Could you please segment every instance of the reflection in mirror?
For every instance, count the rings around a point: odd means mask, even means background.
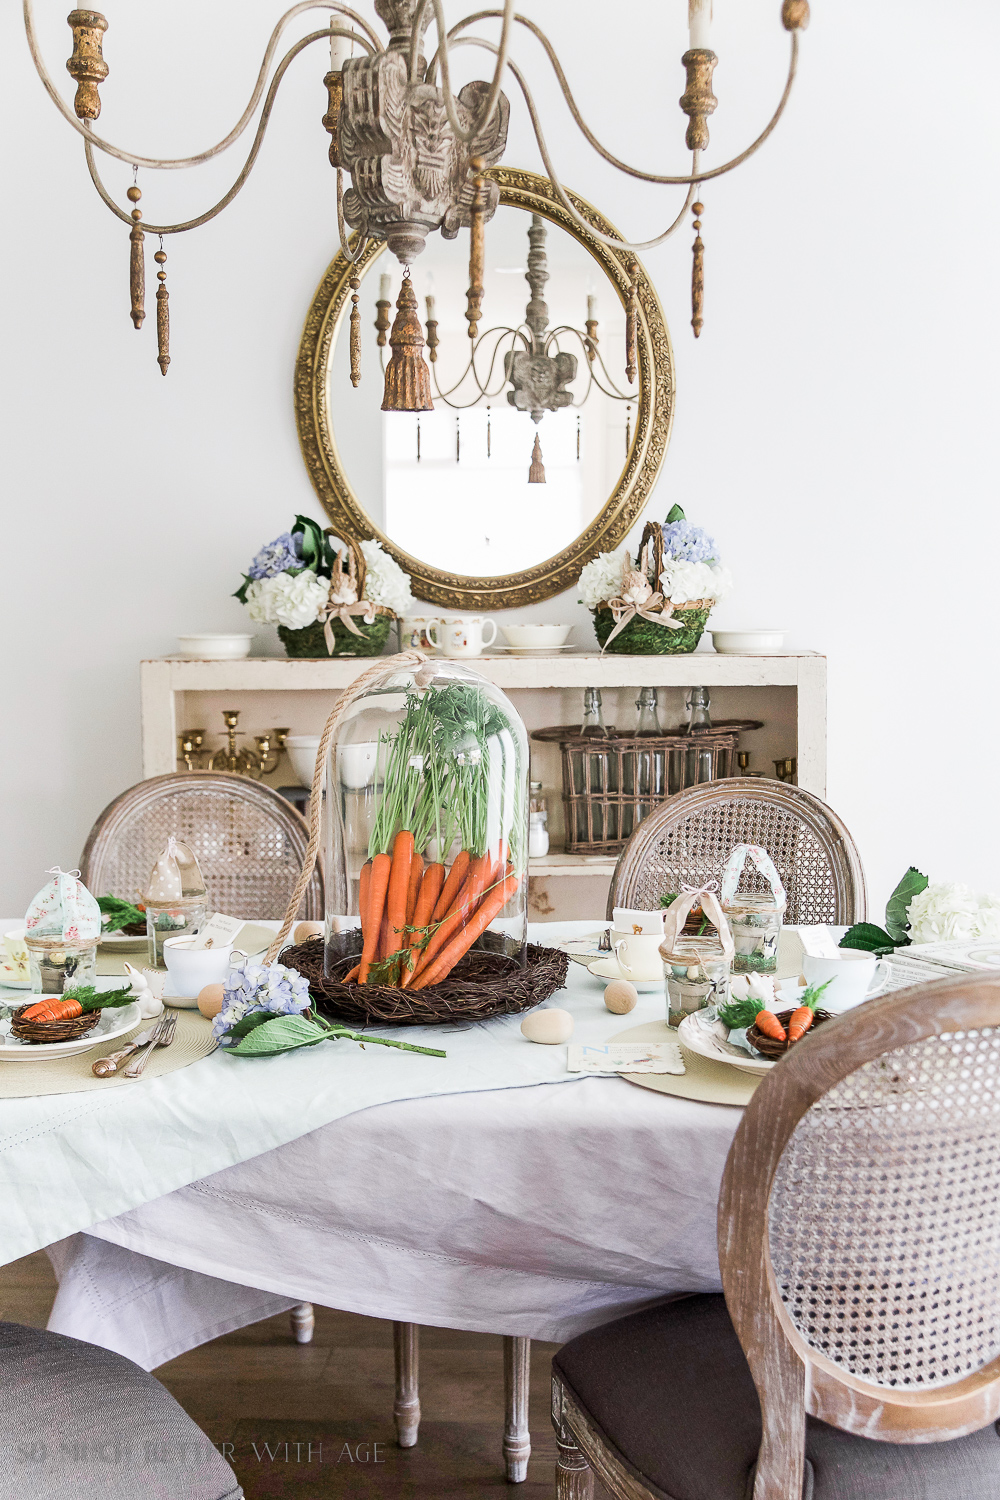
[[[556,224],[516,207],[501,205],[487,228],[483,310],[474,347],[466,324],[467,238],[431,241],[411,272],[428,346],[434,410],[417,413],[381,412],[382,372],[390,351],[385,343],[401,281],[399,266],[386,253],[371,263],[361,285],[362,382],[354,389],[349,381],[348,319],[343,318],[330,364],[328,392],[334,442],[347,479],[372,523],[401,550],[446,572],[486,579],[507,577],[562,552],[600,515],[621,476],[636,427],[638,389],[625,379],[625,313],[617,291],[585,247]]]

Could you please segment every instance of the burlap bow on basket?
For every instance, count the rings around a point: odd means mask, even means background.
[[[627,558],[623,566],[621,595],[609,601],[607,607],[611,610],[615,624],[602,649],[602,654],[633,618],[638,617],[650,623],[677,630],[684,628],[684,622],[671,618],[674,605],[661,594],[654,591],[646,576],[641,572],[632,570]]]
[[[352,617],[362,617],[367,625],[372,625],[379,608],[372,602],[361,598],[365,582],[366,568],[363,556],[352,543],[338,551],[333,568],[328,598],[319,617],[323,622],[325,642],[329,655],[333,655],[336,644],[332,626],[333,620],[340,620],[351,633],[360,638],[361,634]]]
[[[714,880],[701,887],[696,887],[686,884],[682,885],[680,894],[672,901],[665,914],[663,928],[663,941],[660,947],[661,958],[673,953],[692,908],[700,898],[700,903],[706,915],[715,926],[725,955],[731,964],[734,956],[734,943],[730,926],[715,894],[719,884]]]

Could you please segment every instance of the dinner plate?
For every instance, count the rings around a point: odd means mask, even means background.
[[[600,940],[611,924],[606,924],[605,928],[580,937],[568,939],[556,945],[558,951],[564,952],[573,961],[588,966],[598,958],[610,956],[609,949],[600,947]]]
[[[759,1076],[771,1070],[777,1063],[763,1058],[753,1058],[743,1050],[729,1043],[720,1033],[727,1029],[722,1022],[715,1023],[718,1030],[706,1028],[694,1015],[687,1015],[678,1026],[678,1037],[682,1045],[699,1056],[724,1065],[733,1066],[744,1072]]]
[[[137,952],[147,948],[148,938],[145,934],[141,935],[132,935],[117,932],[100,935],[99,943],[100,947],[122,952]]]
[[[34,1062],[50,1060],[81,1054],[123,1035],[137,1026],[141,1019],[139,1001],[134,1001],[127,1005],[105,1010],[95,1027],[84,1036],[75,1040],[53,1043],[26,1044],[11,1040],[8,1034],[0,1034],[0,1061],[19,1062]],[[38,994],[38,1001],[46,997]]]
[[[664,992],[664,980],[661,976],[654,979],[639,980],[625,973],[613,955],[588,964],[587,968],[591,976],[605,984],[615,980],[623,980],[632,984],[639,993],[647,993]]]

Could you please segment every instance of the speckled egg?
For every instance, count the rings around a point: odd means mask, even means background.
[[[565,1010],[558,1008],[546,1008],[527,1015],[521,1024],[521,1032],[530,1041],[542,1044],[558,1044],[567,1042],[573,1033],[574,1023],[572,1015]]]
[[[295,945],[303,943],[315,936],[324,936],[324,923],[316,921],[302,921],[297,924],[293,931],[292,938]]]
[[[615,1014],[626,1014],[632,1011],[638,1002],[638,992],[634,985],[624,980],[613,980],[604,991],[604,1002],[608,1010]]]
[[[202,1016],[207,1019],[213,1019],[220,1011],[223,1003],[224,987],[222,983],[211,983],[202,988],[197,998],[197,1007]]]

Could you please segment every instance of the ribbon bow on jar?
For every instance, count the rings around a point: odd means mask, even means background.
[[[699,902],[708,918],[715,926],[725,955],[731,963],[734,955],[734,943],[729,923],[715,894],[718,888],[718,882],[714,880],[701,887],[683,884],[679,895],[672,901],[664,916],[661,956],[671,953],[681,934],[686,921],[694,905]]]
[[[354,636],[361,637],[361,632],[354,623],[353,616],[363,617],[365,623],[370,626],[375,620],[375,606],[373,602],[359,599],[359,591],[353,551],[345,548],[338,553],[332,575],[329,594],[319,618],[323,621],[325,641],[329,655],[334,654],[335,642],[332,625],[333,620],[339,619]]]
[[[621,595],[608,602],[616,624],[601,649],[606,650],[611,641],[625,628],[631,619],[638,617],[652,623],[673,629],[683,629],[683,622],[672,619],[673,605],[659,592],[655,592],[644,574],[631,569],[627,558],[623,566]]]

